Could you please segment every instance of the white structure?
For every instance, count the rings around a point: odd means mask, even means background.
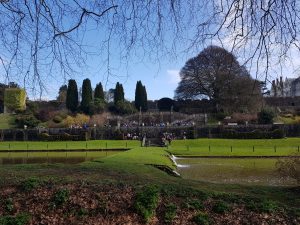
[[[281,76],[279,81],[278,79],[272,81],[272,85],[270,95],[274,97],[295,97],[300,96],[300,77],[296,78],[287,78],[283,81],[282,77]]]

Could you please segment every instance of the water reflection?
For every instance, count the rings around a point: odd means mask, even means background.
[[[0,153],[0,165],[17,164],[24,164],[47,163],[55,163],[74,164],[81,163],[87,161],[91,161],[95,159],[102,158],[119,153],[120,151],[101,151],[97,152],[10,152]]]

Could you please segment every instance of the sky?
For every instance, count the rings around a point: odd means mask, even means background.
[[[195,46],[191,50],[187,51],[195,33],[197,24],[188,24],[187,32],[186,37],[187,41],[178,40],[174,55],[152,53],[156,59],[150,59],[144,56],[143,50],[147,50],[151,54],[152,48],[156,48],[151,45],[151,37],[156,38],[155,33],[155,28],[152,34],[144,36],[150,40],[149,42],[143,40],[135,46],[130,57],[125,59],[120,57],[120,53],[121,49],[116,40],[112,40],[110,44],[110,64],[109,68],[110,72],[108,76],[107,58],[106,49],[99,47],[95,48],[95,46],[99,46],[107,40],[107,30],[100,25],[91,23],[87,23],[87,28],[85,34],[81,37],[87,47],[87,51],[93,53],[85,57],[87,65],[80,65],[73,62],[76,68],[76,73],[67,75],[63,75],[59,69],[55,68],[50,73],[46,69],[42,70],[43,76],[42,80],[44,87],[41,98],[45,100],[51,100],[56,98],[60,86],[68,83],[68,79],[76,79],[78,87],[81,87],[83,79],[89,78],[94,89],[97,83],[102,82],[105,90],[115,87],[116,81],[123,84],[126,99],[133,101],[134,99],[136,82],[140,80],[146,87],[149,100],[157,100],[164,97],[174,98],[174,92],[180,80],[179,74],[180,70],[188,59],[197,55],[206,47],[211,44],[219,45],[216,40],[211,40],[201,46]],[[294,78],[299,76],[300,60],[299,51],[293,50],[289,52],[291,61],[282,67],[278,65],[270,68],[269,75],[269,80],[275,79],[282,75],[284,77]],[[24,73],[28,69],[26,68],[20,76],[16,71],[12,70],[10,76],[10,81],[18,83],[21,87],[25,87],[30,99],[40,99],[40,93],[32,88],[37,86],[36,82],[29,79],[27,83],[23,81]],[[173,48],[172,43],[172,36],[168,28],[169,23],[164,25],[164,42],[167,46],[168,50]],[[265,74],[261,73],[257,73],[255,66],[246,65],[246,66],[253,78],[264,80]],[[225,48],[229,50],[232,43],[232,39],[230,35],[225,35],[222,40]],[[24,65],[29,64],[26,58],[26,53],[30,54],[29,48],[24,47]],[[241,64],[245,59],[242,54],[236,53],[237,59]],[[0,66],[0,82],[7,83],[6,77],[1,75],[3,72]],[[49,52],[40,52],[40,58],[47,59]],[[195,11],[192,16],[198,16],[203,17],[203,12]],[[47,41],[49,37],[46,32],[42,41]],[[264,69],[264,64],[259,63],[259,70]],[[71,21],[66,20],[66,27],[70,27]],[[184,4],[188,4],[183,1],[182,13],[186,13],[184,9]],[[6,53],[2,51],[0,55],[2,57]],[[251,45],[245,48],[251,50]],[[162,12],[169,16],[168,12]],[[197,6],[191,8],[196,10]],[[155,13],[153,18],[155,23]],[[170,24],[173,20],[168,20]],[[50,47],[48,51],[53,51]],[[43,62],[39,66],[43,67]],[[143,29],[142,25],[139,29]],[[79,29],[78,33],[82,31]]]

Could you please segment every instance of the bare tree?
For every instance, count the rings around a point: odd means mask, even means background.
[[[74,75],[78,69],[84,67],[88,57],[95,54],[103,55],[103,62],[107,67],[107,79],[113,75],[111,64],[113,52],[112,48],[117,48],[120,61],[129,61],[130,57],[138,54],[139,58],[150,60],[159,63],[159,58],[177,54],[182,50],[197,52],[210,42],[222,44],[233,51],[239,52],[248,66],[255,64],[258,69],[263,61],[266,74],[271,66],[285,61],[291,50],[299,52],[299,3],[295,0],[215,0],[211,1],[197,0],[146,0],[142,1],[130,0],[81,0],[0,0],[0,57],[1,69],[9,82],[13,76],[24,80],[24,85],[31,87],[39,87],[40,94],[45,88],[45,82],[50,75],[55,76],[60,73],[65,79]],[[99,41],[92,44],[86,34],[96,34]],[[271,56],[275,57],[271,61]]]

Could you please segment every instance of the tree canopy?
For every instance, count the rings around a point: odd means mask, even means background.
[[[181,81],[180,81],[175,93],[176,98],[181,99],[207,98],[215,102],[217,109],[222,109],[228,111],[236,110],[247,111],[257,110],[260,102],[257,100],[261,98],[260,89],[260,83],[257,81],[252,79],[245,67],[240,65],[233,54],[220,47],[214,46],[209,46],[202,51],[195,57],[188,60],[183,68],[181,69],[180,74]],[[255,108],[254,105],[258,105]]]

